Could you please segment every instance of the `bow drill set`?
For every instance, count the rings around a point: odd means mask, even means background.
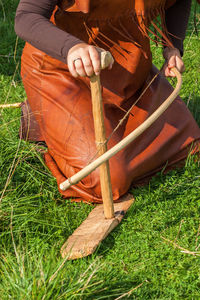
[[[175,89],[172,93],[162,104],[156,111],[137,128],[126,137],[113,147],[107,151],[103,114],[102,96],[101,93],[100,77],[95,75],[90,78],[91,93],[93,112],[95,135],[97,150],[99,157],[73,176],[60,184],[60,189],[64,190],[77,183],[97,168],[100,167],[100,181],[103,204],[97,205],[88,216],[86,220],[81,224],[67,240],[61,248],[61,253],[62,257],[67,257],[67,259],[75,259],[87,256],[93,253],[102,240],[106,238],[111,231],[120,223],[127,211],[134,201],[132,194],[127,194],[121,197],[118,203],[113,204],[112,192],[109,165],[109,159],[132,142],[156,121],[159,117],[169,106],[177,96],[180,90],[182,81],[180,73],[178,72],[176,68],[171,68],[177,78],[177,85]],[[109,51],[103,51],[101,54],[101,69],[108,67],[113,60],[113,59]]]
[[[103,203],[96,206],[90,213],[87,218],[74,232],[67,240],[61,248],[61,256],[70,259],[75,259],[87,256],[93,253],[102,240],[106,238],[111,231],[119,224],[134,201],[132,194],[126,194],[119,199],[117,203],[113,204],[113,200],[109,167],[109,159],[132,142],[156,121],[175,99],[179,93],[182,82],[181,76],[176,68],[172,68],[172,70],[176,76],[177,80],[177,84],[176,87],[172,93],[151,116],[150,116],[138,127],[117,144],[107,151],[107,142],[105,134],[102,99],[101,91],[100,76],[93,75],[90,79],[91,93],[93,113],[95,136],[97,148],[98,158],[87,165],[87,166],[67,180],[60,184],[60,189],[64,191],[84,178],[97,168],[100,167],[100,177],[101,191]],[[101,51],[101,69],[107,68],[113,61],[112,55],[107,51]],[[21,107],[21,103],[16,103],[14,104],[6,104],[0,105],[0,108],[14,108]]]

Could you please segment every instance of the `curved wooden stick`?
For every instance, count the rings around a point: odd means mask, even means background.
[[[161,114],[165,112],[165,111],[175,99],[178,95],[181,87],[182,82],[182,78],[181,75],[175,67],[171,69],[175,74],[177,78],[177,84],[175,89],[172,93],[161,105],[154,113],[137,128],[121,141],[94,161],[88,165],[80,171],[67,180],[60,184],[60,189],[64,191],[65,190],[69,188],[70,186],[75,184],[85,177],[98,167],[104,162],[109,159],[113,156],[132,142],[148,128],[159,118]]]

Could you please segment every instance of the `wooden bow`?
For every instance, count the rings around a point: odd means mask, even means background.
[[[60,189],[64,191],[73,185],[78,183],[81,180],[88,175],[97,168],[103,163],[119,152],[121,150],[127,146],[132,142],[139,136],[148,128],[162,115],[175,99],[178,95],[181,87],[182,82],[182,78],[181,75],[175,67],[171,69],[175,75],[177,79],[177,83],[176,87],[172,93],[160,106],[156,111],[137,128],[117,144],[113,147],[100,156],[94,161],[89,164],[84,168],[65,181],[60,184]]]

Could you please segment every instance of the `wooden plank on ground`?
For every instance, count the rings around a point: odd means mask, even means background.
[[[124,216],[126,212],[135,200],[131,194],[127,194],[120,198],[120,202],[114,204],[115,218],[109,219],[105,219],[103,209],[103,205],[97,205],[90,213],[87,218],[74,232],[68,239],[64,244],[61,249],[61,254],[63,258],[67,256],[69,260],[72,259],[76,259],[84,257],[94,253],[94,252],[103,239],[105,239],[112,230],[120,223]]]

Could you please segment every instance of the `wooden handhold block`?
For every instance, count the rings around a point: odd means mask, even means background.
[[[67,256],[68,260],[81,258],[89,255],[93,253],[102,240],[106,238],[111,231],[120,223],[124,216],[126,212],[135,200],[131,194],[127,194],[120,198],[120,202],[114,204],[115,218],[109,219],[105,219],[103,209],[103,205],[97,205],[90,213],[87,218],[74,232],[68,239],[64,244],[61,249],[61,254],[63,258]]]

